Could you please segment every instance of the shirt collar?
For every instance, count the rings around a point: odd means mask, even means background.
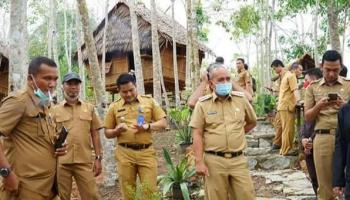
[[[342,83],[344,83],[342,78],[339,76],[338,77],[338,78],[336,82],[342,85],[344,84]],[[325,78],[323,77],[320,81],[320,83],[318,84],[322,85],[326,84]]]
[[[217,94],[214,92],[212,93],[213,99],[212,97],[213,101],[214,102],[219,98]],[[232,100],[232,92],[231,92],[226,99],[231,100]]]
[[[62,102],[63,105],[65,106],[69,106],[70,105],[66,100],[65,98]],[[80,105],[82,104],[82,102],[79,98],[77,103]]]
[[[28,85],[26,89],[27,94],[29,95],[33,102],[35,106],[39,106],[40,104],[40,100],[34,93],[34,92],[33,88]]]
[[[137,95],[134,101],[135,102],[136,101],[141,102],[142,100],[140,99],[142,99],[140,95]],[[125,105],[127,103],[121,96],[121,100],[120,100],[122,105]]]

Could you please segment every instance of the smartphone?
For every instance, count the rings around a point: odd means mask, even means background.
[[[60,148],[62,148],[63,144],[65,141],[67,137],[68,133],[67,129],[63,126],[60,133],[58,138],[55,144],[55,149]]]
[[[334,101],[338,99],[338,94],[336,93],[329,93],[328,96],[328,101]]]

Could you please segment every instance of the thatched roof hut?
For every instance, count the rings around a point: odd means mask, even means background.
[[[128,2],[120,1],[108,12],[108,24],[106,32],[106,61],[107,65],[106,74],[106,89],[114,94],[115,90],[115,80],[120,73],[129,71],[134,68],[134,63],[132,53],[132,39],[130,17]],[[151,28],[151,11],[142,4],[135,6],[135,11],[138,18],[138,23],[140,43],[142,63],[145,83],[146,92],[151,93],[152,73],[152,51]],[[158,26],[159,42],[163,68],[163,75],[167,89],[172,91],[174,87],[172,60],[172,19],[166,15],[158,12]],[[177,58],[179,67],[179,71],[180,87],[183,88],[185,83],[185,67],[186,45],[186,29],[178,23],[176,23]],[[93,33],[96,44],[98,57],[102,58],[103,34],[105,22],[104,18]],[[205,56],[205,52],[212,54],[214,53],[203,44],[199,44],[199,49],[200,61]],[[85,45],[82,46],[83,59],[87,62],[87,53],[85,49]]]

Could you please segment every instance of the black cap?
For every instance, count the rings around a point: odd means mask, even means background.
[[[67,82],[71,80],[79,80],[77,81],[82,82],[81,79],[78,74],[74,72],[69,72],[71,73],[67,73],[63,78],[63,79],[62,83]]]

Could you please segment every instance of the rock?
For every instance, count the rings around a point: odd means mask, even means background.
[[[297,157],[291,156],[272,155],[271,156],[267,158],[268,159],[259,164],[260,167],[266,170],[272,170],[287,169],[293,166],[297,159]]]
[[[248,147],[246,150],[246,155],[249,156],[265,155],[270,151],[270,148],[252,148]]]
[[[250,147],[255,148],[259,147],[259,140],[255,138],[253,137],[255,136],[250,135],[246,135],[247,147]]]
[[[259,143],[258,141],[259,144],[259,147],[262,148],[271,148],[272,144],[272,140],[268,140],[261,138],[258,139]]]
[[[258,162],[255,158],[251,157],[248,157],[248,169],[251,170],[256,169]]]

